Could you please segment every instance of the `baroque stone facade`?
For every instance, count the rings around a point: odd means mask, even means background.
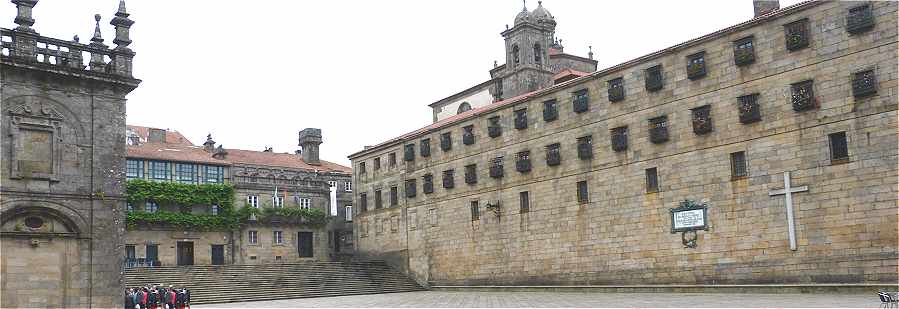
[[[0,179],[0,270],[0,308],[38,307],[53,308],[111,308],[120,306],[122,298],[122,242],[124,211],[125,96],[137,87],[140,81],[132,77],[131,62],[134,54],[129,48],[128,30],[132,23],[122,1],[111,23],[116,27],[115,48],[104,45],[99,29],[100,15],[96,15],[96,28],[89,44],[43,37],[30,27],[34,22],[31,12],[37,0],[17,0],[17,29],[0,29],[0,97],[2,103]]]
[[[897,189],[897,2],[812,2],[778,9],[758,6],[756,18],[618,65],[453,116],[351,155],[354,171],[356,218],[356,255],[384,259],[429,285],[654,284],[896,284],[897,278]],[[672,211],[687,199],[707,204],[706,230],[674,234]],[[413,152],[411,157],[390,168],[371,168],[386,157]],[[394,206],[384,202],[392,187],[399,188],[399,200]]]

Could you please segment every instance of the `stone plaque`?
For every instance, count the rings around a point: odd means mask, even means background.
[[[53,174],[52,145],[52,132],[44,131],[22,129],[20,132],[22,141],[21,146],[18,150],[17,159],[18,169],[21,175],[28,177],[31,173],[49,174]]]
[[[681,202],[679,207],[670,209],[671,217],[671,232],[673,233],[708,229],[708,222],[707,207],[706,203],[700,204],[690,200],[686,200]]]

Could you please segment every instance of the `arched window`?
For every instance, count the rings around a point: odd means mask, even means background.
[[[464,102],[460,104],[457,111],[457,114],[460,114],[467,111],[471,110],[471,106],[470,105],[468,102]]]
[[[514,64],[518,64],[520,62],[519,53],[519,48],[517,45],[517,44],[512,46],[512,59]]]
[[[536,43],[534,46],[534,59],[537,64],[541,63],[542,55],[542,49],[539,43]]]

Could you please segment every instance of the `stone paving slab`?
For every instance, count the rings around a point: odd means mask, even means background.
[[[364,307],[427,307],[432,308],[455,307],[640,307],[666,307],[673,308],[696,307],[809,307],[878,308],[880,302],[876,295],[858,294],[732,294],[710,293],[599,293],[561,292],[471,292],[424,291],[418,292],[314,298],[222,304],[194,305],[192,309],[215,308],[259,308]]]

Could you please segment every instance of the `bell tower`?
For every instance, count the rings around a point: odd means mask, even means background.
[[[502,87],[501,91],[495,88],[495,93],[501,93],[503,97],[498,99],[508,98],[549,86],[552,82],[553,73],[549,64],[549,51],[553,44],[556,23],[553,17],[542,5],[542,1],[538,1],[538,7],[530,13],[525,5],[515,18],[514,26],[500,33],[505,38],[506,61],[505,68],[493,77],[502,81],[496,83],[497,87]]]

